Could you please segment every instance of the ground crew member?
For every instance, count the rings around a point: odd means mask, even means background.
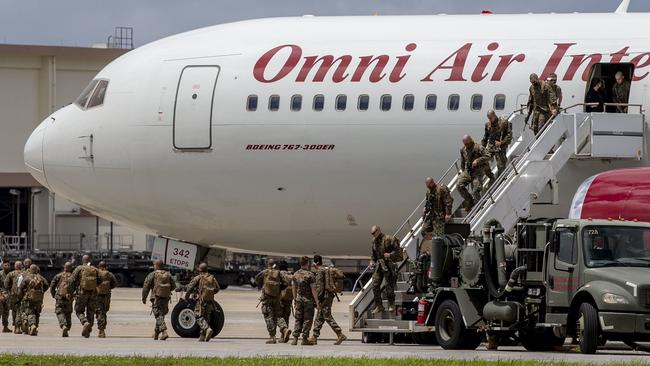
[[[95,314],[97,320],[98,332],[98,338],[106,338],[105,330],[107,323],[107,313],[110,308],[111,294],[112,290],[117,286],[117,281],[114,275],[108,270],[105,262],[100,261],[98,265],[98,273],[101,281],[96,289],[97,295]]]
[[[292,293],[294,294],[294,316],[295,320],[292,345],[298,345],[298,337],[302,336],[301,345],[314,345],[310,342],[309,338],[314,316],[314,307],[318,304],[315,287],[315,276],[310,270],[310,261],[308,257],[303,256],[300,261],[301,268],[292,275],[291,282]]]
[[[62,337],[68,337],[71,326],[71,316],[73,308],[72,305],[72,297],[68,290],[72,275],[72,266],[70,262],[66,262],[64,265],[63,271],[55,275],[51,282],[50,291],[52,296],[55,300],[55,312],[59,325],[62,330]]]
[[[624,104],[628,104],[629,100],[630,90],[630,82],[625,79],[623,72],[619,71],[615,74],[615,82],[612,88],[612,99],[613,103]],[[628,113],[628,107],[626,106],[616,106],[616,113]]]
[[[152,305],[152,313],[155,318],[155,326],[153,336],[154,341],[159,339],[163,341],[168,338],[167,327],[165,321],[165,316],[169,311],[169,304],[172,292],[176,287],[175,282],[169,272],[162,269],[163,263],[160,259],[153,261],[154,271],[148,274],[145,279],[142,291],[142,303],[146,304],[147,295],[151,292],[150,300]]]
[[[2,331],[4,333],[12,333],[11,328],[10,330],[8,326],[9,312],[11,307],[10,296],[10,289],[5,288],[4,284],[6,279],[11,271],[11,266],[9,262],[3,262],[2,267],[2,271],[0,271],[0,314],[2,321],[3,328]]]
[[[289,325],[291,312],[292,312],[294,296],[293,291],[293,287],[289,285],[281,291],[280,299],[282,307],[282,316],[288,327]],[[288,267],[287,262],[283,260],[279,264],[279,269],[284,280],[287,284],[292,284],[292,278],[293,274],[289,271]]]
[[[289,339],[291,332],[288,328],[287,324],[282,316],[282,306],[280,302],[280,296],[282,289],[288,285],[282,277],[280,271],[276,268],[274,260],[270,258],[267,261],[267,268],[256,275],[255,280],[258,287],[262,289],[262,294],[260,300],[262,304],[262,311],[270,338],[265,342],[268,344],[273,344],[277,343],[276,338],[276,328],[280,327],[281,337],[280,341],[286,343]]]
[[[452,213],[453,199],[447,186],[441,184],[437,185],[432,177],[426,177],[425,184],[427,189],[425,197],[425,205],[423,215],[423,222],[422,235],[425,239],[429,239],[433,236],[440,236],[444,234],[444,225],[451,220]]]
[[[527,105],[528,109],[528,114],[526,118],[527,124],[532,113],[532,127],[535,134],[536,135],[540,132],[551,117],[556,115],[558,109],[556,96],[551,87],[547,84],[541,81],[537,75],[533,73],[530,76],[531,85],[529,89],[529,97]]]
[[[482,145],[490,156],[490,160],[487,165],[486,174],[489,179],[493,182],[496,180],[489,165],[492,159],[496,160],[497,167],[499,176],[504,171],[507,163],[507,159],[506,155],[508,147],[512,140],[512,124],[505,118],[498,118],[494,110],[490,110],[487,114],[488,120],[485,125],[485,132],[482,141]]]
[[[397,263],[403,260],[403,254],[398,239],[392,236],[383,234],[379,226],[375,225],[371,227],[372,245],[372,249],[370,266],[375,269],[372,278],[372,283],[375,306],[372,312],[374,314],[382,313],[384,310],[382,299],[382,292],[381,285],[385,279],[385,290],[389,306],[388,311],[392,313],[395,309],[395,288],[397,280]]]
[[[558,108],[561,107],[563,98],[561,86],[557,85],[557,74],[553,73],[551,73],[547,79],[547,81],[549,85],[555,94],[557,100],[557,104]]]
[[[195,316],[198,324],[201,330],[199,342],[208,342],[213,336],[213,330],[210,326],[209,322],[216,310],[214,295],[219,292],[220,287],[215,277],[208,273],[208,267],[206,263],[201,263],[198,268],[199,274],[193,278],[187,287],[186,295],[185,296],[186,300],[190,300],[191,295],[196,294]]]
[[[82,336],[88,338],[92,331],[97,299],[97,287],[101,282],[97,268],[91,265],[91,257],[85,254],[82,258],[82,264],[76,267],[71,276],[70,283],[68,287],[68,293],[75,296],[74,310],[78,318],[82,325]]]
[[[483,183],[483,176],[489,161],[489,156],[485,149],[480,145],[475,143],[471,136],[465,135],[462,140],[463,146],[460,151],[461,161],[461,170],[458,179],[458,190],[460,194],[464,199],[465,206],[468,211],[474,206],[476,200],[480,199]],[[467,187],[471,185],[473,186],[471,195]]]
[[[4,283],[4,287],[9,293],[9,304],[12,314],[12,323],[14,327],[14,334],[22,334],[22,323],[20,309],[20,298],[18,288],[19,282],[22,282],[23,264],[21,261],[16,261],[14,265],[14,270],[9,273],[6,278]]]
[[[333,345],[339,345],[347,339],[342,330],[333,317],[332,312],[332,307],[334,298],[338,298],[338,293],[342,292],[342,288],[337,288],[336,283],[344,277],[341,271],[332,268],[324,267],[322,256],[318,255],[314,255],[314,262],[316,273],[315,279],[316,281],[316,290],[318,309],[313,331],[313,336],[309,341],[316,346],[321,329],[326,321],[335,333],[338,338]],[[393,295],[393,305],[394,303],[394,293]],[[336,277],[333,276],[338,273]]]
[[[43,276],[39,274],[40,271],[37,265],[31,264],[28,273],[20,285],[20,292],[23,293],[23,307],[24,311],[23,316],[23,332],[27,329],[28,334],[32,336],[36,336],[38,332],[39,321],[43,303],[44,294],[48,287],[48,282]]]

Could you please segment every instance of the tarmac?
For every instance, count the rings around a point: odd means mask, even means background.
[[[0,333],[0,353],[28,354],[152,356],[243,357],[286,356],[403,358],[408,357],[472,360],[529,360],[591,363],[650,362],[650,354],[631,351],[622,344],[608,343],[607,349],[600,350],[596,355],[583,355],[568,346],[565,351],[544,353],[528,352],[521,347],[503,347],[498,351],[488,351],[483,344],[476,351],[447,351],[438,346],[407,344],[363,344],[360,340],[360,334],[348,332],[349,321],[347,311],[352,295],[346,292],[334,307],[334,317],[350,339],[339,346],[333,346],[334,334],[326,324],[317,346],[292,346],[288,344],[266,345],[265,341],[268,337],[260,309],[256,307],[259,295],[257,290],[249,288],[230,288],[218,293],[217,299],[224,309],[226,321],[223,331],[209,343],[199,343],[196,339],[180,338],[172,331],[167,341],[155,341],[151,338],[154,322],[149,307],[141,303],[141,289],[119,288],[113,292],[111,308],[108,315],[107,339],[99,339],[95,328],[90,339],[81,338],[81,326],[73,313],[73,327],[69,338],[61,338],[54,311],[54,302],[49,296],[45,301],[38,337]],[[168,317],[167,324],[171,331],[171,323]]]

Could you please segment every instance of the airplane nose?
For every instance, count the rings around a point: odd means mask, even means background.
[[[28,139],[24,148],[24,163],[29,173],[40,183],[44,186],[49,188],[46,180],[43,159],[43,143],[45,132],[47,128],[47,121],[44,121],[34,130]]]

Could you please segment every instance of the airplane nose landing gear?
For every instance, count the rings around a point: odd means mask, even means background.
[[[199,338],[200,330],[194,314],[195,300],[190,300],[180,299],[173,309],[171,315],[171,323],[174,330],[180,337],[187,338]],[[213,336],[216,337],[222,330],[225,322],[225,318],[223,310],[219,303],[215,303],[216,310],[210,321],[210,325],[213,331]]]

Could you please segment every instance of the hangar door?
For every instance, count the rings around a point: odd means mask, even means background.
[[[182,70],[177,89],[174,110],[173,135],[173,144],[176,149],[203,150],[210,149],[212,145],[211,126],[213,115],[215,89],[220,67],[209,65],[200,66],[187,66]]]

